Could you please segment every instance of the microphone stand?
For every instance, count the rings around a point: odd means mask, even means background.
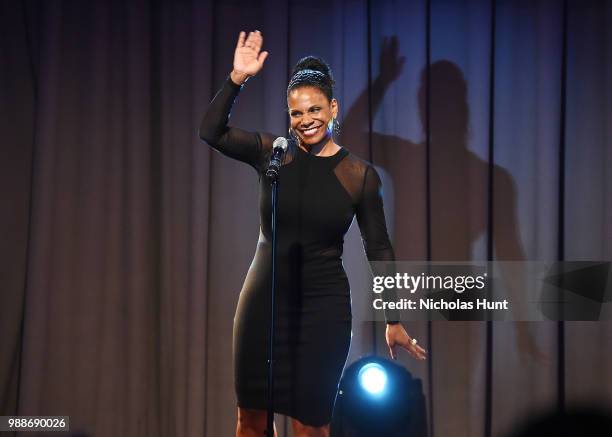
[[[270,301],[271,313],[269,327],[269,340],[268,363],[268,395],[267,422],[266,435],[269,437],[274,437],[274,378],[273,374],[274,368],[274,343],[275,321],[275,312],[276,274],[276,236],[278,183],[278,174],[271,178],[272,196],[272,218],[271,222],[272,236],[272,271],[271,294]]]

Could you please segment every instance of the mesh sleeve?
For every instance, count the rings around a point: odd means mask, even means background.
[[[199,132],[200,138],[216,150],[229,157],[249,164],[260,172],[265,155],[271,148],[271,135],[247,131],[234,127],[228,126],[232,106],[242,87],[236,84],[228,77],[221,88],[216,94],[209,105],[200,125]]]
[[[365,171],[361,197],[356,209],[356,216],[359,226],[366,255],[369,262],[378,261],[394,262],[395,258],[393,249],[388,236],[383,206],[382,191],[382,183],[376,170],[370,164]],[[397,323],[399,319],[398,310],[385,309],[385,319],[387,323]],[[385,302],[395,302],[397,298],[397,293],[395,289],[386,289],[382,296]],[[394,274],[395,269],[391,267],[392,271],[383,272],[376,268],[372,267],[373,275],[385,275]]]

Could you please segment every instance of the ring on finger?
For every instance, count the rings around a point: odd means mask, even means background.
[[[415,346],[417,344],[417,340],[416,338],[412,338],[410,341],[413,346]]]

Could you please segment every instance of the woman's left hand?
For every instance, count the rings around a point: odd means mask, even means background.
[[[415,342],[417,341],[409,336],[400,322],[396,324],[387,324],[385,337],[389,350],[392,359],[397,359],[396,347],[399,346],[403,348],[417,359],[422,360],[426,359],[427,352]]]

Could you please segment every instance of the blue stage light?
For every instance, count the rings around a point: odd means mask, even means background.
[[[402,366],[393,361],[370,355],[359,359],[346,368],[340,383],[332,420],[331,436],[373,437],[407,436],[416,437],[427,437],[427,426],[425,402],[421,381],[415,378]]]
[[[382,365],[371,362],[366,364],[359,370],[358,379],[362,388],[372,395],[381,395],[384,391],[387,381],[387,374]]]

